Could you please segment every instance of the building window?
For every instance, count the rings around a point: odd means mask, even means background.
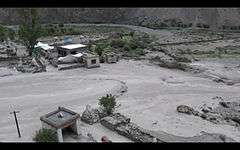
[[[92,59],[94,60],[91,60],[91,64],[96,64],[96,59]]]
[[[71,54],[77,54],[77,51],[72,51]]]

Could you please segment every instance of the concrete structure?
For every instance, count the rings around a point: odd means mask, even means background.
[[[42,55],[46,58],[55,58],[59,55],[58,54],[54,46],[51,46],[48,44],[40,42],[39,42],[33,47],[38,48],[42,49],[41,50],[41,55]]]
[[[15,50],[16,48],[16,53],[17,57],[23,57],[28,56],[28,52],[26,47],[22,45],[16,45],[15,48],[16,46]]]
[[[83,61],[85,65],[86,68],[91,68],[100,67],[99,56],[97,55],[92,54],[88,53],[86,53],[82,55]]]
[[[74,54],[72,55],[83,52],[85,51],[87,46],[82,44],[68,44],[70,45],[59,46],[57,47],[58,51],[58,55],[61,57],[67,56],[69,54]]]
[[[104,54],[105,62],[108,63],[116,63],[118,61],[118,57],[115,53],[111,52]]]
[[[56,131],[57,132],[58,140],[59,142],[63,142],[63,136],[62,131],[65,129],[69,129],[71,130],[78,135],[80,135],[79,124],[80,119],[80,115],[79,114],[67,109],[63,107],[59,107],[58,110],[56,110],[45,115],[41,117],[40,118],[42,124],[42,128],[51,129]]]

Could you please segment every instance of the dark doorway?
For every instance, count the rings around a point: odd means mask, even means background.
[[[92,59],[94,60],[91,60],[91,64],[96,64],[96,59]]]

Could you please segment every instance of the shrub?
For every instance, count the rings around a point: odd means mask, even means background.
[[[36,142],[58,142],[58,139],[57,134],[54,130],[48,129],[41,129],[37,131],[36,132],[35,137],[32,139]]]
[[[202,28],[202,24],[201,23],[197,23],[196,26],[200,28]]]
[[[210,26],[206,24],[205,25],[204,23],[203,28],[209,28]]]
[[[68,33],[67,32],[66,28],[62,28],[60,29],[62,34]]]
[[[7,28],[1,25],[0,26],[0,40],[2,41],[6,40],[8,35],[7,34]]]
[[[99,105],[103,107],[104,111],[106,111],[106,113],[110,115],[114,110],[116,106],[116,101],[115,97],[110,94],[107,94],[107,95],[100,98],[99,99]]]
[[[130,43],[126,43],[130,46],[131,49],[135,49],[138,48],[139,44],[140,46],[139,41],[132,39],[128,42]]]
[[[132,50],[130,46],[127,44],[125,44],[123,48],[123,50],[128,52]]]
[[[145,54],[144,50],[140,48],[136,48],[138,49],[130,50],[129,50],[127,54],[126,55],[126,56],[131,57],[137,57]]]
[[[106,42],[100,42],[102,43],[97,43],[94,49],[93,49],[95,53],[99,55],[99,56],[103,56],[102,55],[104,51],[104,49],[108,47],[108,43]]]
[[[11,39],[9,40],[14,40],[16,35],[14,30],[10,29],[8,31],[8,37]]]
[[[64,24],[63,23],[59,23],[58,26],[59,28],[63,28],[64,26]]]
[[[110,41],[110,46],[114,47],[115,48],[123,47],[125,43],[122,39],[114,39]]]

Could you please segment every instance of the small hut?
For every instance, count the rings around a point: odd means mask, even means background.
[[[57,132],[58,140],[59,142],[63,142],[63,133],[62,135],[63,130],[67,130],[68,129],[72,131],[78,135],[80,135],[79,125],[80,115],[77,113],[67,109],[63,107],[59,107],[58,109],[45,115],[41,117],[40,118],[40,119],[42,123],[42,128],[51,129],[55,130]]]
[[[84,63],[86,68],[91,68],[100,67],[99,56],[94,54],[89,53],[85,53],[82,55],[83,61]]]
[[[106,53],[104,55],[106,64],[107,63],[116,63],[118,61],[118,57],[115,53],[111,52]]]

